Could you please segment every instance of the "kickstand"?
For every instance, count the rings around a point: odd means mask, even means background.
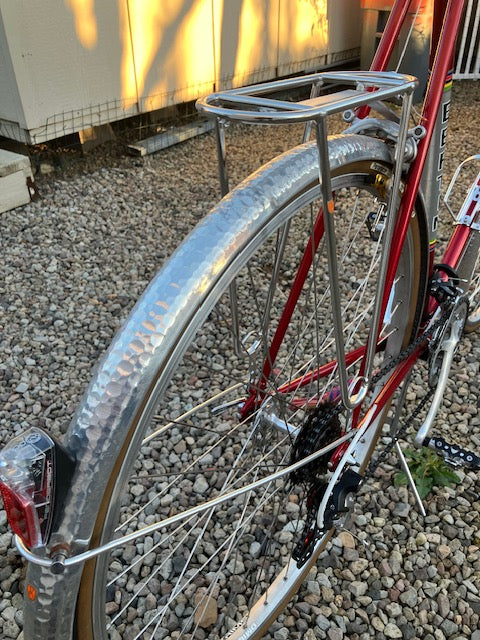
[[[397,454],[399,458],[402,467],[407,477],[408,482],[412,490],[422,516],[426,517],[426,512],[413,478],[407,462],[404,455],[399,443],[396,442],[395,446]]]

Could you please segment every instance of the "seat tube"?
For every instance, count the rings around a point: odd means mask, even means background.
[[[432,138],[426,160],[421,182],[421,188],[425,198],[426,208],[429,226],[429,234],[430,248],[432,249],[436,242],[440,203],[444,158],[447,135],[449,113],[451,97],[452,75],[450,70],[446,77],[443,91]]]
[[[444,84],[438,112],[421,182],[421,188],[424,195],[429,226],[429,240],[431,253],[436,242],[442,182],[444,158],[447,135],[449,112],[450,107],[454,56],[452,52],[448,67],[448,71],[444,79]],[[443,21],[447,5],[447,0],[433,0],[433,13],[432,36],[430,55],[430,72],[434,63],[436,53],[443,26]]]

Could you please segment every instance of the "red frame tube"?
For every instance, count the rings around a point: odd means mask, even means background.
[[[463,225],[458,225],[455,229],[450,239],[442,260],[443,264],[447,264],[455,269],[462,254],[462,253],[471,231],[470,227]]]
[[[396,1],[391,11],[386,25],[376,52],[370,67],[370,71],[384,71],[388,65],[409,8],[411,0],[396,0]],[[368,116],[370,109],[368,105],[357,109],[356,116],[362,119]]]
[[[381,71],[385,70],[389,62],[398,38],[412,0],[397,0],[392,8],[378,47],[372,62],[370,69],[373,71]]]
[[[442,261],[455,269],[456,269],[459,261],[462,255],[472,229],[469,225],[464,224],[460,224],[455,227],[454,232],[451,237],[446,248]],[[468,207],[466,213],[471,216],[477,207],[477,202],[472,197],[472,191],[470,191],[468,197]],[[472,187],[475,186],[480,187],[480,178],[478,181],[473,183]]]
[[[399,262],[401,249],[405,239],[409,221],[415,202],[433,131],[446,77],[451,65],[451,53],[454,48],[456,36],[463,10],[463,0],[449,0],[445,15],[444,27],[441,32],[436,52],[433,68],[428,85],[422,113],[421,124],[426,128],[426,136],[419,142],[417,156],[410,169],[398,216],[396,228],[394,235],[396,242],[391,251],[386,281],[386,291],[387,295],[384,300],[384,307],[386,308],[388,297]]]

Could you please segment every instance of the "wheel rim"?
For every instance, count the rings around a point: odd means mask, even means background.
[[[91,602],[94,638],[107,638],[103,603],[106,598],[108,618],[118,629],[109,631],[110,637],[171,637],[171,631],[185,630],[175,637],[222,637],[243,620],[252,602],[258,601],[278,572],[271,567],[288,563],[292,546],[300,535],[303,497],[300,487],[290,493],[277,484],[236,501],[222,511],[207,513],[174,534],[177,540],[154,536],[113,554],[110,562],[102,559],[87,569],[80,602]],[[162,402],[164,409],[158,420],[160,424],[171,423],[169,449],[165,439],[148,441],[134,467],[134,478],[128,482],[130,496],[139,509],[134,516],[129,507],[120,506],[123,534],[170,512],[175,501],[185,509],[212,485],[216,491],[248,481],[269,469],[288,463],[292,437],[258,420],[239,421],[232,409],[215,418],[220,437],[212,441],[210,408],[203,408],[178,420],[186,412],[177,406],[179,397],[202,403],[221,391],[220,379],[230,390],[217,403],[226,402],[252,386],[245,372],[256,371],[252,381],[258,380],[267,352],[256,344],[271,341],[260,321],[267,315],[275,328],[301,252],[311,233],[300,234],[300,213],[288,233],[299,245],[284,251],[282,272],[275,286],[275,300],[279,300],[278,310],[265,291],[246,295],[247,286],[275,272],[275,255],[279,255],[279,237],[275,234],[236,279],[241,311],[240,334],[251,355],[245,359],[231,354],[232,332],[228,327],[229,304],[224,295],[190,348]],[[366,236],[365,215],[378,210],[377,193],[371,189],[370,172],[334,177],[341,266],[355,264],[355,270],[344,281],[346,344],[351,351],[364,339],[374,276],[378,263],[380,243],[369,240],[360,248],[360,235]],[[292,411],[290,402],[301,394],[278,394],[279,387],[315,368],[320,352],[322,364],[333,359],[333,332],[320,311],[329,304],[320,249],[296,308],[298,317],[288,325],[294,339],[287,335],[274,364],[266,394],[279,396],[276,414],[281,421],[300,426],[307,412],[297,404]],[[402,346],[404,329],[412,323],[410,298],[416,266],[415,245],[411,238],[402,258],[403,278],[397,279],[388,310],[393,320],[384,330],[389,337],[387,351],[395,354]],[[300,391],[303,398],[320,400],[339,384],[332,372],[325,379],[313,380]],[[259,636],[270,617],[261,612],[249,618],[251,634],[241,631],[242,638]],[[304,228],[312,229],[317,209],[307,206],[302,214]],[[104,537],[109,537],[109,523],[116,519],[115,499],[107,511]],[[292,591],[299,579],[295,575],[285,581],[285,591]],[[179,459],[186,467],[182,480],[175,476]],[[115,496],[126,472],[120,466]],[[348,210],[353,189],[356,195],[353,213]],[[172,586],[173,578],[182,583],[177,594]],[[309,192],[298,199],[303,204],[313,197]],[[246,320],[258,317],[256,331]],[[191,574],[184,561],[196,561]],[[273,560],[262,553],[270,544]],[[200,580],[198,568],[206,569],[207,577]],[[245,585],[248,581],[254,592],[247,597]],[[79,605],[80,619],[89,606]],[[370,273],[372,282],[364,283],[365,273]],[[218,632],[207,621],[216,619]],[[200,459],[194,450],[204,446]],[[240,379],[243,389],[235,387]],[[124,571],[130,558],[132,566]],[[218,346],[224,347],[227,359]]]
[[[465,326],[465,330],[469,332],[477,329],[480,324],[480,307],[479,303],[480,285],[480,256],[477,255],[469,288],[470,313]]]

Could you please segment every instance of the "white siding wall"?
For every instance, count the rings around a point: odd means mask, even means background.
[[[360,0],[121,0],[106,2],[100,0],[2,0],[0,7],[0,134],[30,142],[39,142],[138,113],[193,99],[218,87],[236,86],[323,66],[358,57],[361,37]]]

